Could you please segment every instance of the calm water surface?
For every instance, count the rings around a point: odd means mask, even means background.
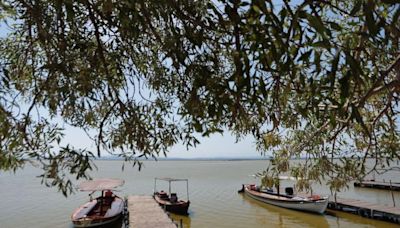
[[[153,192],[154,184],[154,177],[167,177],[188,178],[191,205],[189,211],[190,217],[172,216],[177,221],[183,219],[183,227],[316,227],[395,227],[395,224],[367,219],[343,213],[317,215],[289,210],[263,204],[237,193],[243,183],[258,183],[250,175],[263,170],[267,165],[269,161],[146,161],[144,168],[140,172],[135,168],[125,166],[125,170],[121,171],[122,161],[97,161],[98,170],[93,172],[92,176],[96,178],[107,177],[124,179],[126,183],[117,194],[124,196],[133,194],[144,195],[149,195]],[[0,173],[0,224],[0,228],[51,227],[71,227],[70,216],[73,210],[88,199],[87,193],[79,192],[67,198],[53,188],[48,188],[40,184],[40,179],[34,177],[41,174],[41,170],[28,166],[16,173]],[[359,199],[382,204],[393,205],[392,196],[389,191],[364,189],[350,187],[347,191],[339,193],[338,197]],[[185,198],[186,190],[184,183],[175,183],[172,190],[178,192],[178,196]],[[326,186],[315,186],[314,191],[323,194],[330,194]],[[397,173],[390,174],[380,177],[396,181],[400,181]],[[167,184],[158,183],[157,190],[167,190]],[[400,193],[394,193],[396,205],[400,205]]]

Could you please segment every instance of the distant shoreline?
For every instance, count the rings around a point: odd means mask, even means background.
[[[157,158],[157,160],[153,159],[155,158],[144,159],[140,158],[139,161],[243,161],[262,160],[270,160],[270,158]],[[111,161],[124,161],[124,159],[116,157],[117,158],[111,157],[105,157],[103,158],[97,158],[94,160]]]

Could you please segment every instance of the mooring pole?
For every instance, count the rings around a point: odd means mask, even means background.
[[[157,178],[155,178],[154,181],[154,185],[153,194],[156,193],[156,186]]]
[[[186,180],[187,190],[187,199],[189,202],[189,189],[187,188],[189,188],[188,184],[188,180]]]
[[[171,194],[171,181],[169,181],[169,197]]]

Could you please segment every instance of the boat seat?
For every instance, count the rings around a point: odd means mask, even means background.
[[[123,200],[122,200],[118,198],[116,198],[116,200],[112,202],[111,206],[110,207],[106,212],[104,216],[105,217],[111,217],[116,215],[120,213],[121,213],[121,207],[123,207],[123,202],[124,204]]]
[[[293,188],[291,187],[287,187],[285,188],[285,192],[287,195],[291,195],[290,196],[294,194]]]
[[[92,209],[96,206],[97,202],[97,200],[92,200],[94,201],[91,201],[84,205],[80,211],[79,209],[79,212],[75,214],[74,215],[74,219],[79,219],[84,217],[88,215]]]
[[[165,200],[169,200],[169,198],[166,192],[162,191],[160,192],[158,193],[160,194],[158,194],[160,198],[161,199]]]
[[[103,203],[108,206],[108,205],[112,205],[110,204],[114,201],[114,197],[115,198],[113,194],[109,189],[106,193],[105,191],[104,198],[104,199]]]
[[[256,191],[256,185],[254,184],[250,184],[249,189],[250,187],[250,190]]]
[[[105,192],[105,197],[112,197],[113,195],[113,193],[109,190]]]
[[[176,193],[171,193],[170,200],[170,202],[174,203],[178,201],[178,198]]]

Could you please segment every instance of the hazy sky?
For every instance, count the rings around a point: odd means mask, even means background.
[[[235,137],[231,136],[227,131],[222,137],[219,133],[211,136],[212,137],[199,137],[200,144],[195,148],[190,148],[187,151],[185,146],[177,145],[171,148],[170,153],[166,156],[173,158],[212,158],[216,157],[233,158],[262,158],[261,154],[256,151],[253,137],[248,137],[243,139],[237,143],[235,141]],[[96,149],[94,143],[86,135],[82,130],[67,126],[63,126],[66,128],[64,142],[80,148],[85,148],[94,152]]]
[[[231,136],[227,131],[223,136],[216,134],[210,137],[206,138],[200,138],[201,144],[194,148],[189,149],[189,151],[186,151],[186,147],[182,146],[175,146],[171,151],[169,157],[187,157],[191,158],[196,157],[261,157],[260,153],[256,151],[254,140],[252,137],[248,137],[236,143],[235,141],[235,137]]]

